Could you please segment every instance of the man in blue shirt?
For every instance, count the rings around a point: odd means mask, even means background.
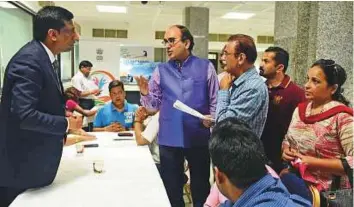
[[[311,206],[310,202],[297,195],[291,195],[282,183],[280,179],[272,177],[267,171],[265,167],[266,159],[262,144],[256,134],[245,124],[239,121],[235,118],[227,118],[217,124],[213,130],[209,144],[209,149],[212,161],[214,165],[216,183],[219,190],[223,195],[229,199],[221,206],[228,207],[280,207]]]
[[[110,96],[112,101],[108,103],[99,110],[95,118],[94,123],[94,127],[93,131],[107,131],[116,132],[123,131],[133,129],[134,115],[139,105],[129,103],[125,100],[126,94],[124,90],[124,85],[121,81],[117,80],[113,80],[109,85],[109,90]]]
[[[257,50],[253,38],[247,35],[237,34],[229,37],[228,41],[225,46],[223,51],[222,60],[226,62],[226,70],[227,74],[223,76],[220,82],[220,89],[218,92],[217,100],[216,117],[217,122],[229,117],[235,117],[247,123],[254,131],[260,139],[265,124],[268,108],[268,90],[263,80],[258,73],[254,65],[254,63],[257,57]]]

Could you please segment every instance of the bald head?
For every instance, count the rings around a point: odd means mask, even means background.
[[[170,60],[174,60],[183,61],[189,56],[194,46],[194,41],[193,37],[190,32],[185,26],[179,25],[171,25],[166,31],[164,37],[164,43],[166,47],[167,51],[167,54]]]

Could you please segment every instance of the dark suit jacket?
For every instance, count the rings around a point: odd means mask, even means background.
[[[58,83],[54,70],[47,53],[39,41],[33,40],[20,49],[11,59],[6,69],[4,79],[3,91],[1,99],[0,136],[0,186],[8,187],[12,187],[24,189],[48,185],[52,183],[57,172],[62,153],[63,145],[63,141],[68,123],[65,118],[65,107],[63,95],[60,89],[61,83]]]

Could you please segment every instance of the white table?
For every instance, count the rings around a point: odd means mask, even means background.
[[[98,207],[103,206],[108,207],[127,206],[166,207],[170,206],[164,186],[147,147],[140,147],[136,146],[134,139],[130,140],[112,141],[117,133],[95,133],[99,139],[90,143],[99,143],[99,148],[85,148],[83,155],[77,155],[75,146],[65,147],[58,173],[52,185],[43,188],[27,190],[26,192],[18,196],[16,200],[12,203],[11,207],[39,207],[43,206],[48,207]],[[104,160],[104,173],[98,174],[93,172],[93,160]]]

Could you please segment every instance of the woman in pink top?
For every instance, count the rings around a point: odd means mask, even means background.
[[[96,111],[97,110],[85,110],[81,108],[78,104],[78,98],[80,94],[80,91],[73,87],[70,87],[65,90],[64,94],[66,101],[66,116],[71,116],[72,112],[76,111],[85,116],[91,116],[95,115]],[[76,131],[70,130],[69,132],[66,139],[65,146],[67,146],[75,144],[79,142],[95,140],[97,138],[93,135],[91,135],[84,131],[85,130],[79,129],[81,130],[74,130]]]
[[[78,103],[78,100],[80,96],[80,91],[73,87],[70,87],[65,90],[64,94],[66,101],[66,109],[67,111],[72,112],[76,111],[81,114],[85,116],[92,116],[96,114],[97,110],[86,110],[80,107]]]
[[[287,133],[283,142],[283,151],[282,158],[290,163],[295,171],[306,184],[310,184],[314,186],[319,190],[328,190],[332,182],[334,176],[341,176],[341,188],[350,188],[349,177],[347,176],[349,173],[352,180],[353,164],[353,110],[347,106],[349,103],[342,94],[342,87],[346,79],[346,71],[332,60],[324,60],[322,59],[315,62],[307,72],[308,80],[305,86],[305,93],[306,99],[310,102],[300,104],[295,110]],[[287,171],[284,175],[290,174]]]

